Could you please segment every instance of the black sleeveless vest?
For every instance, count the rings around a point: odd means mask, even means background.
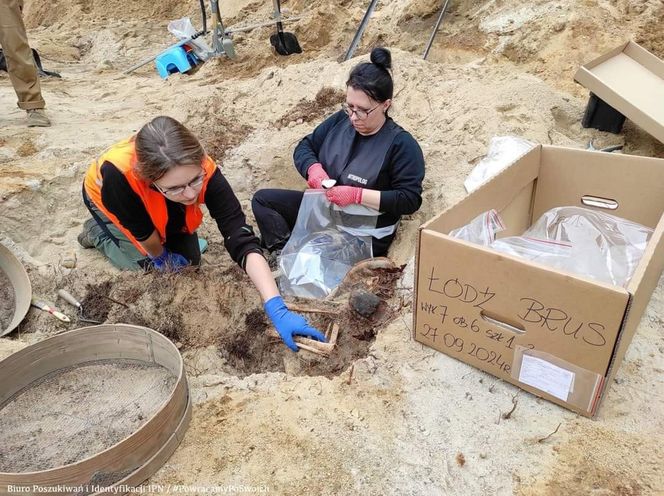
[[[395,138],[403,129],[392,120],[388,118],[380,130],[375,134],[368,137],[361,137],[353,127],[349,119],[345,119],[334,126],[327,135],[320,149],[319,158],[331,179],[337,179],[337,184],[354,186],[374,189],[387,153]]]

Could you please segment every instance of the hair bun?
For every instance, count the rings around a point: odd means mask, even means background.
[[[381,47],[377,47],[372,50],[370,56],[370,61],[374,64],[387,70],[391,69],[392,65],[391,60],[391,54],[389,50]]]

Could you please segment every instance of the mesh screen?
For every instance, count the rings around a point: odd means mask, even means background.
[[[151,417],[168,398],[178,379],[164,367],[140,361],[123,359],[98,361],[58,370],[34,382],[16,394],[0,406],[0,472],[17,473],[46,470],[73,463],[101,452],[132,434]],[[96,474],[97,482],[116,482],[108,480],[110,474]],[[120,480],[126,473],[111,477]]]

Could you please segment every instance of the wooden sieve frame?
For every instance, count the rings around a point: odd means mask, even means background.
[[[164,336],[149,328],[123,324],[105,324],[72,330],[49,338],[18,351],[0,362],[0,404],[36,380],[60,369],[93,361],[109,359],[127,359],[155,363],[166,368],[178,379],[170,394],[151,417],[133,433],[106,450],[74,463],[42,471],[15,473],[0,473],[0,494],[9,494],[8,486],[61,486],[73,487],[89,484],[96,473],[115,473],[133,470],[128,475],[113,485],[123,487],[138,486],[156,472],[169,458],[183,439],[191,417],[191,401],[182,357],[173,343]],[[54,492],[48,494],[68,495],[70,491]],[[121,490],[113,494],[127,494]]]

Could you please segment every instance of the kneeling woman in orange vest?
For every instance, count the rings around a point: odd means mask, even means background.
[[[118,268],[134,270],[153,269],[160,271],[176,271],[186,266],[199,264],[202,246],[195,231],[203,220],[200,205],[204,203],[215,220],[224,239],[224,244],[233,260],[243,268],[258,290],[264,302],[264,308],[286,345],[297,351],[293,336],[300,335],[324,341],[324,336],[300,316],[289,311],[279,293],[252,227],[248,225],[240,204],[226,179],[211,158],[206,155],[198,139],[184,126],[173,118],[161,116],[146,124],[135,136],[115,144],[92,163],[86,175],[83,187],[83,199],[92,216],[85,224],[78,241],[86,248],[96,247]]]

